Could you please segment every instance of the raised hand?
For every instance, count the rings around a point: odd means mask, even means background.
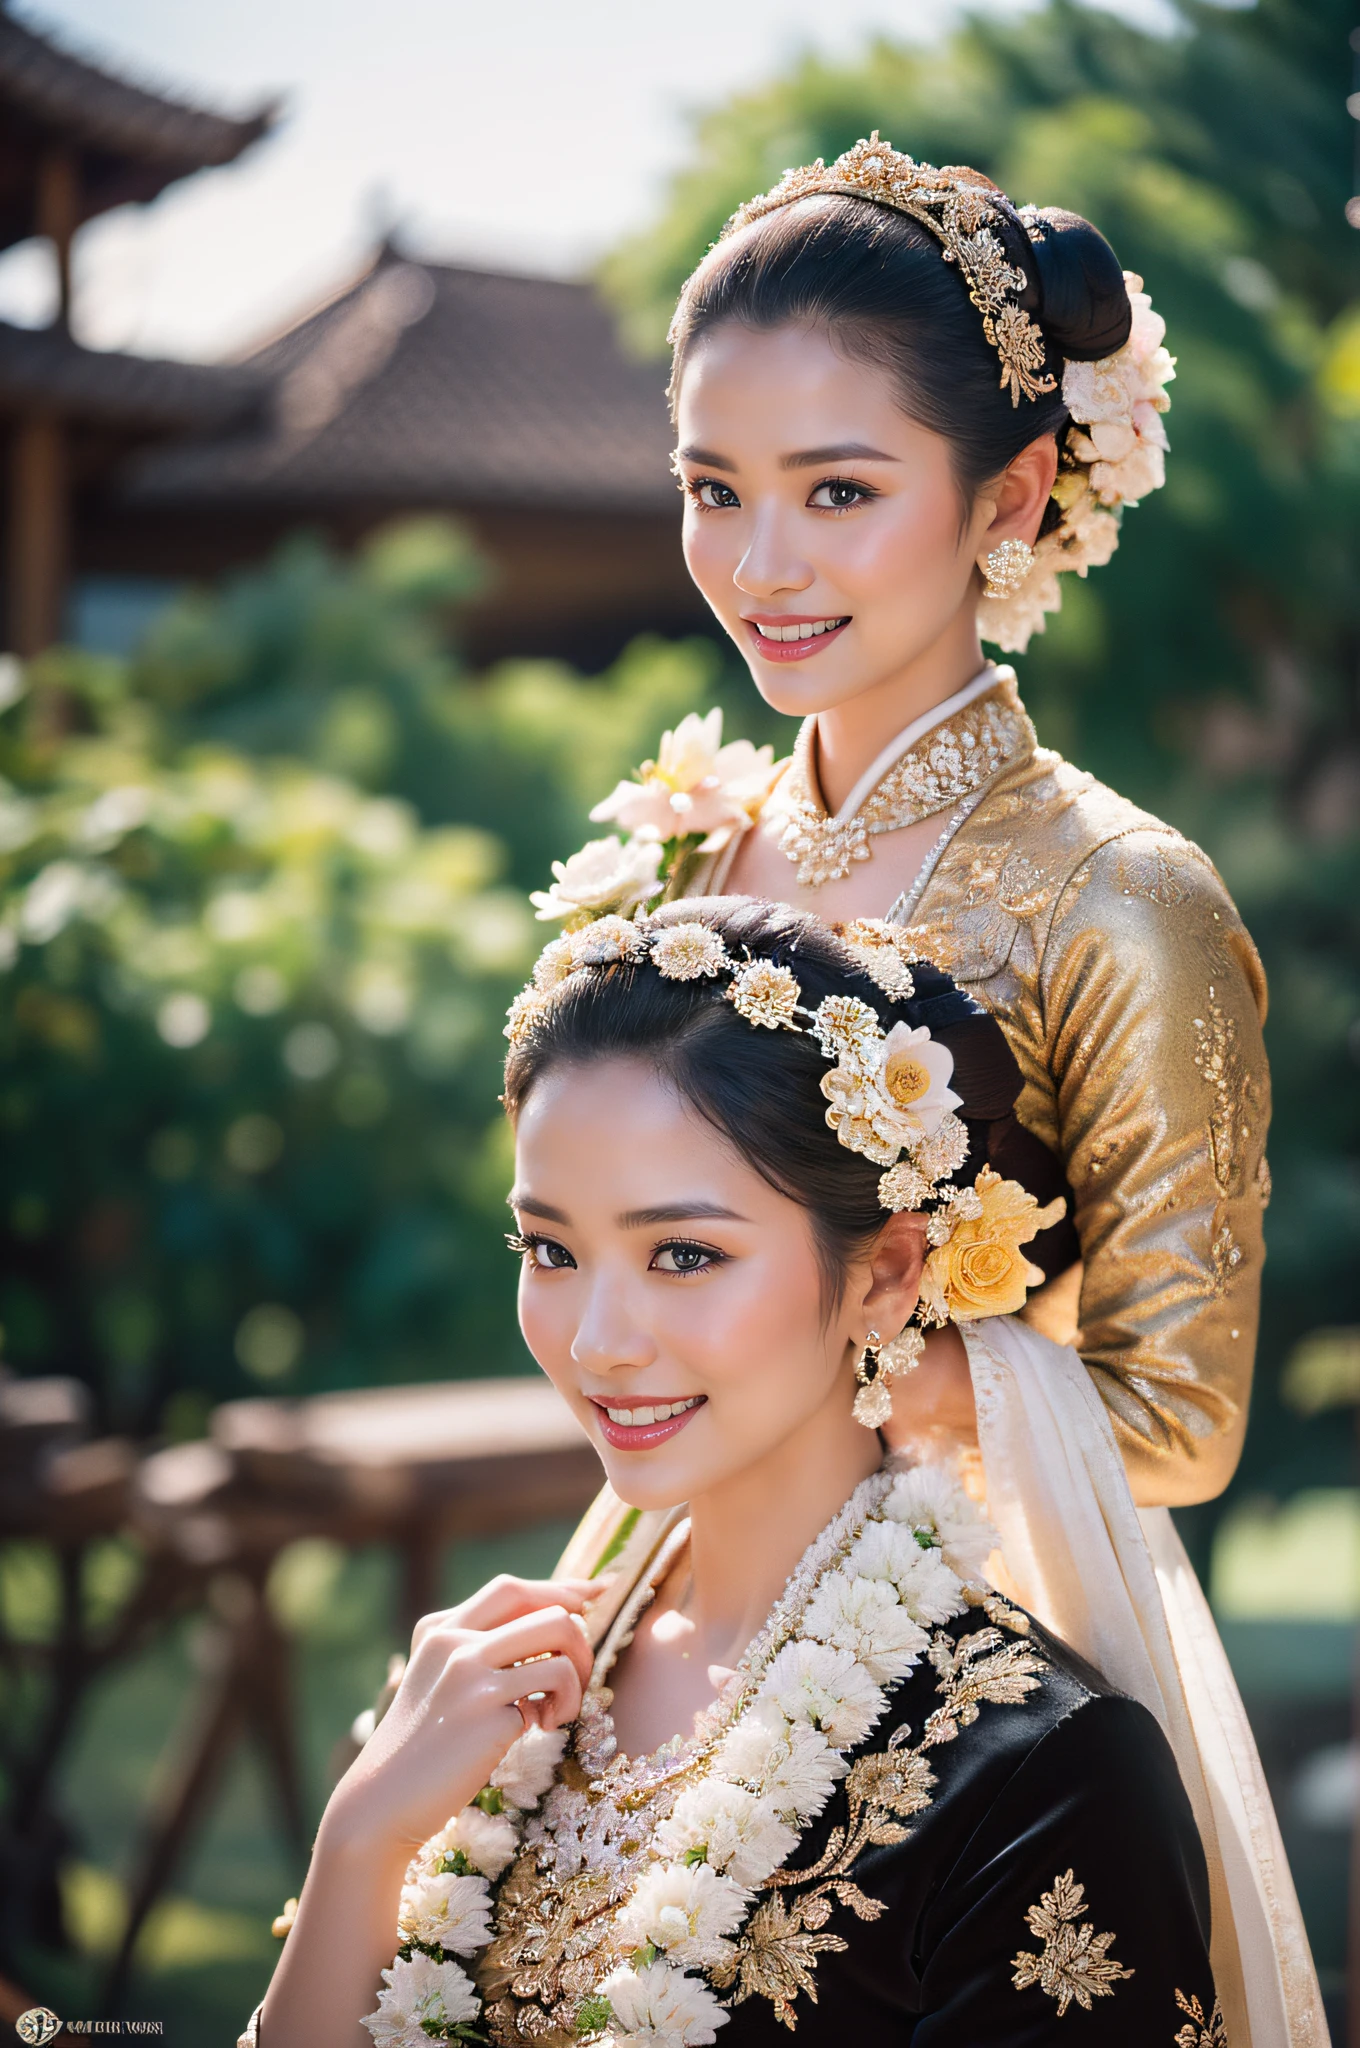
[[[411,1655],[393,1703],[332,1797],[325,1825],[378,1847],[398,1843],[411,1851],[474,1798],[525,1726],[559,1727],[575,1719],[591,1669],[591,1652],[580,1616],[600,1585],[581,1580],[529,1581],[501,1575],[461,1605],[423,1617],[414,1630]]]
[[[593,1659],[580,1617],[602,1583],[582,1580],[530,1581],[500,1576],[463,1604],[422,1618],[414,1631],[411,1655],[392,1705],[328,1801],[294,1925],[265,2001],[260,2039],[271,2048],[372,2048],[359,2018],[371,2008],[380,1970],[391,1958],[403,1869],[414,1850],[475,1798],[519,1734],[528,1726],[558,1727],[576,1718]]]

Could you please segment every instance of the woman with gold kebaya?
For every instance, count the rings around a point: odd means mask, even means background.
[[[619,908],[688,889],[782,900],[832,921],[889,917],[999,1018],[1024,1075],[1019,1121],[1051,1151],[1070,1215],[1035,1250],[1050,1283],[1026,1312],[1038,1328],[1077,1345],[1112,1417],[1138,1503],[1180,1505],[1214,1497],[1232,1476],[1245,1429],[1258,1310],[1270,1090],[1261,1037],[1266,995],[1259,960],[1216,871],[1194,845],[1037,743],[1010,670],[984,660],[981,639],[1017,653],[1060,602],[1061,577],[1106,563],[1119,541],[1122,511],[1162,484],[1171,360],[1147,296],[1091,225],[1059,209],[1019,209],[974,171],[918,165],[872,137],[829,166],[807,166],[740,210],[685,286],[675,318],[672,395],[688,567],[770,705],[805,719],[790,762],[740,743],[719,749],[720,719],[687,720],[637,784],[624,784],[592,814],[625,835],[586,848],[539,901],[546,916]]]

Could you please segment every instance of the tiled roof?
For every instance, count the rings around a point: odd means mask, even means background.
[[[0,321],[0,412],[19,412],[43,404],[64,416],[141,433],[199,433],[217,431],[259,409],[268,389],[265,379],[245,368],[184,363],[85,349],[59,329],[25,329]]]
[[[344,502],[656,512],[676,510],[676,488],[668,467],[671,441],[661,365],[635,361],[624,352],[608,310],[586,284],[410,261],[385,252],[365,278],[248,360],[246,368],[271,380],[274,394],[269,425],[159,451],[141,461],[128,493],[139,504],[293,505],[324,510]]]
[[[31,163],[35,138],[50,136],[76,146],[82,157],[82,218],[87,218],[116,204],[153,199],[170,181],[202,168],[229,163],[273,126],[279,109],[268,102],[241,119],[215,113],[111,74],[16,20],[0,2],[0,248],[34,232]]]

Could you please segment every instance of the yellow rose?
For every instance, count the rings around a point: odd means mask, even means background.
[[[1058,1219],[1066,1206],[1060,1197],[1041,1210],[1036,1199],[1017,1182],[1005,1181],[991,1167],[983,1167],[973,1189],[979,1213],[959,1216],[949,1240],[929,1254],[922,1277],[921,1294],[926,1307],[940,1317],[954,1322],[1015,1313],[1024,1305],[1028,1288],[1042,1284],[1045,1275],[1024,1257],[1019,1247]]]
[[[949,1258],[945,1286],[952,1319],[959,1320],[1014,1313],[1024,1305],[1033,1269],[1012,1243],[994,1241],[951,1244],[941,1248]]]

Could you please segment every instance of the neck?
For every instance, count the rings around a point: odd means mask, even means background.
[[[707,1663],[732,1667],[760,1628],[802,1554],[862,1480],[879,1468],[883,1454],[876,1434],[850,1421],[848,1391],[837,1381],[834,1416],[822,1409],[765,1458],[690,1502],[690,1590],[684,1605]]]
[[[851,699],[816,713],[816,766],[821,795],[828,812],[834,816],[864,772],[900,731],[960,691],[986,665],[971,608],[965,605],[943,635],[899,669]]]

